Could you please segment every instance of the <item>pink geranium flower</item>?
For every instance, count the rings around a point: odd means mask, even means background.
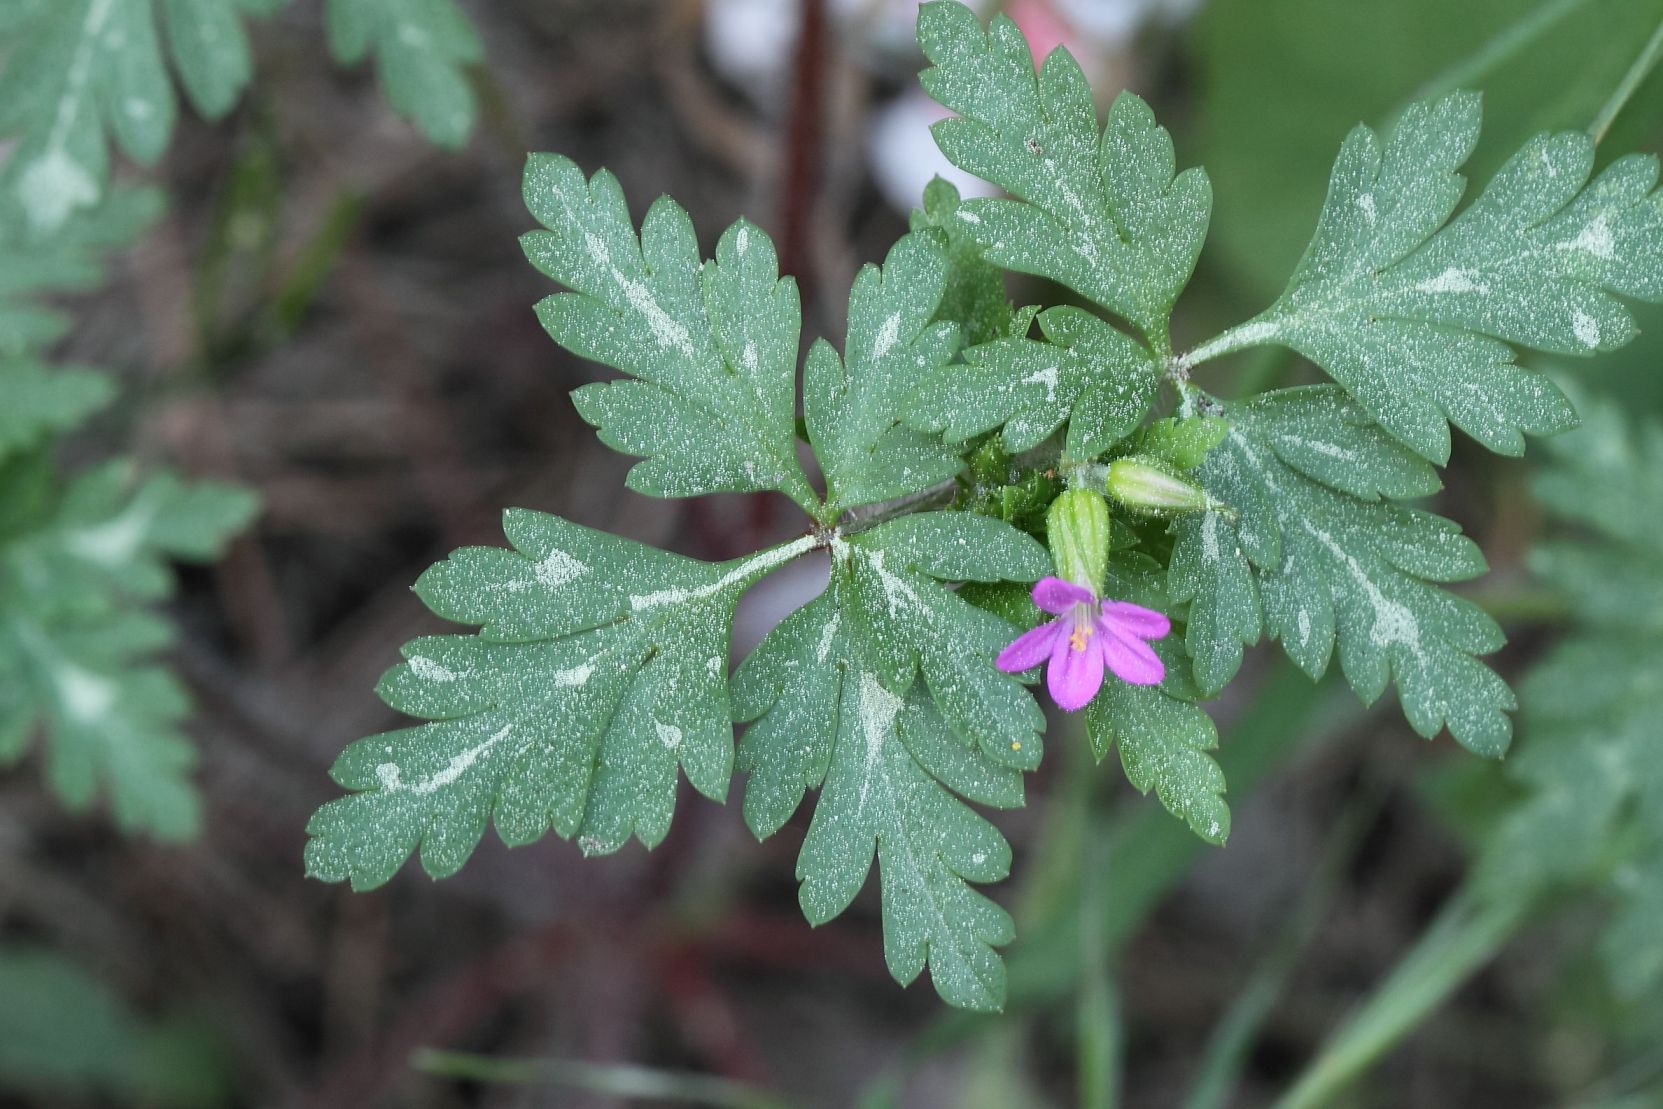
[[[1056,618],[1020,636],[999,654],[996,665],[1007,673],[1022,673],[1048,660],[1047,685],[1054,702],[1065,711],[1078,711],[1091,701],[1101,687],[1105,667],[1130,685],[1156,685],[1165,679],[1165,666],[1146,641],[1162,638],[1171,631],[1170,620],[1162,613],[1128,602],[1098,599],[1089,589],[1056,577],[1046,577],[1033,586],[1032,597],[1035,605]]]

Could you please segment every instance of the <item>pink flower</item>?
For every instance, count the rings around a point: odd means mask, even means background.
[[[1132,603],[1099,599],[1088,589],[1056,577],[1046,577],[1033,586],[1032,597],[1035,605],[1056,618],[1018,637],[998,655],[997,666],[1006,673],[1020,673],[1049,660],[1046,684],[1055,703],[1066,711],[1078,711],[1091,701],[1101,687],[1105,667],[1128,684],[1157,685],[1165,678],[1165,666],[1146,641],[1162,638],[1172,630],[1169,618],[1158,612]]]

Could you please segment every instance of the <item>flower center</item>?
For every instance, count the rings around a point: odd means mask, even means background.
[[[1073,627],[1069,637],[1070,647],[1076,651],[1084,651],[1091,636],[1095,630],[1095,606],[1084,603],[1077,603],[1072,607],[1071,616]]]

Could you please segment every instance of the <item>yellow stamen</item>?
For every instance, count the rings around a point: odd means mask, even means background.
[[[1070,634],[1069,641],[1071,648],[1076,651],[1085,651],[1087,642],[1095,629],[1094,624],[1092,607],[1087,605],[1077,605],[1073,614],[1073,629]]]

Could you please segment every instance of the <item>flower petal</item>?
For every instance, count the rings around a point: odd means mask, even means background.
[[[1117,628],[1106,620],[1099,619],[1098,624],[1099,634],[1092,638],[1099,641],[1105,665],[1121,680],[1133,685],[1158,685],[1165,677],[1165,664],[1146,642]]]
[[[1108,600],[1101,604],[1101,615],[1110,625],[1127,634],[1143,639],[1160,639],[1171,632],[1171,620],[1160,612],[1128,602]]]
[[[1064,622],[1055,620],[1041,625],[1021,635],[1002,651],[996,661],[997,668],[1008,673],[1020,673],[1041,664],[1052,654],[1055,638],[1064,633]]]
[[[1047,685],[1053,701],[1065,711],[1077,711],[1089,703],[1099,690],[1102,684],[1104,662],[1099,634],[1086,638],[1084,649],[1076,649],[1069,635],[1058,635],[1047,672]]]
[[[1032,589],[1033,603],[1042,610],[1055,615],[1063,615],[1075,604],[1083,603],[1090,604],[1096,599],[1089,589],[1054,576],[1050,576],[1041,579]]]

